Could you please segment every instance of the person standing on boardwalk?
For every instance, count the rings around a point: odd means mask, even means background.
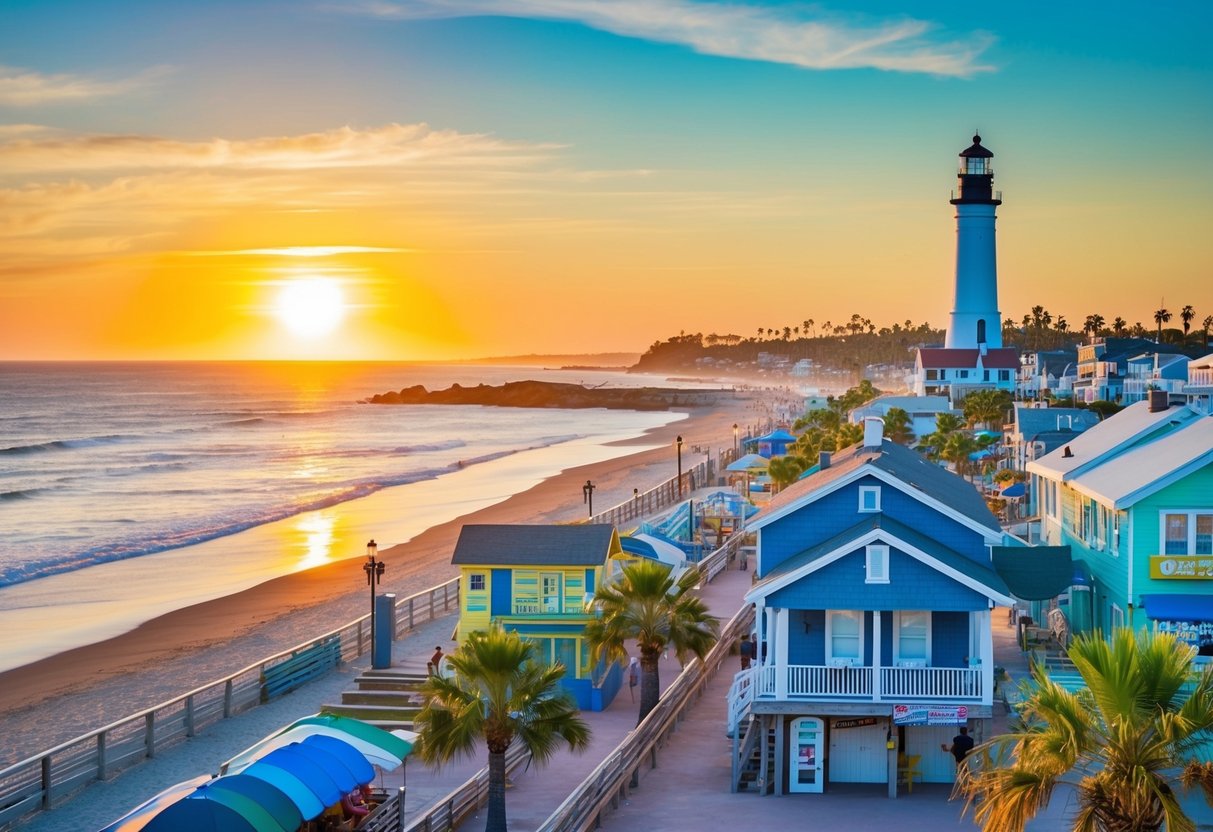
[[[754,657],[755,643],[749,638],[743,637],[741,641],[739,649],[740,653],[741,670],[748,670],[751,666]]]
[[[429,675],[440,675],[440,664],[444,656],[441,646],[436,646],[435,651],[428,663]]]
[[[639,659],[633,655],[630,659],[628,667],[628,682],[629,690],[633,703],[635,700],[635,689],[639,682],[639,670],[640,672]]]
[[[953,754],[957,767],[959,767],[965,758],[975,745],[973,738],[968,735],[968,730],[966,726],[961,726],[958,735],[954,736],[950,747],[945,744],[941,744],[941,749]]]

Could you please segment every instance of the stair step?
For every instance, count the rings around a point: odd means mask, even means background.
[[[393,707],[419,709],[424,703],[424,697],[416,692],[384,690],[358,690],[342,692],[342,705],[372,705],[380,707]]]

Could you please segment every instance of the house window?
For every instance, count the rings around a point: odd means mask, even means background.
[[[958,378],[967,379],[969,371],[967,369],[964,369],[956,371],[956,375]]]
[[[999,370],[999,381],[1006,382],[1010,380],[1010,370]]]
[[[888,563],[889,559],[889,546],[873,544],[866,547],[866,583],[889,583]]]
[[[988,382],[990,379],[990,371],[987,369],[983,369],[983,381]]]
[[[468,581],[468,590],[471,592],[480,592],[485,590],[485,574],[470,574]]]
[[[939,374],[938,370],[932,369],[926,370],[926,376],[927,380],[939,380]]]
[[[861,486],[859,489],[859,511],[864,512],[875,512],[881,510],[881,495],[879,486]]]
[[[864,620],[862,611],[848,610],[829,610],[827,614],[827,663],[833,666],[858,666],[862,664],[863,654],[863,638]]]
[[[1175,555],[1204,555],[1213,554],[1213,512],[1165,512],[1163,516],[1162,549],[1164,554]]]
[[[925,667],[930,665],[931,635],[930,631],[931,615],[930,611],[900,611],[895,614],[894,637],[894,650],[896,665],[904,667]]]

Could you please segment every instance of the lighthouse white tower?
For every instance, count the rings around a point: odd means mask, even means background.
[[[957,239],[954,301],[946,336],[945,348],[990,350],[1001,348],[1001,317],[998,307],[995,232],[995,208],[1001,204],[1001,194],[992,191],[993,172],[991,162],[994,154],[981,144],[981,135],[974,135],[972,145],[960,153],[958,196],[950,201],[956,208]]]

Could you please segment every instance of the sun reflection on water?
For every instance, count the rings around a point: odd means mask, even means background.
[[[331,555],[334,539],[335,513],[327,511],[317,511],[300,516],[294,527],[303,535],[304,554],[300,564],[301,568],[310,568],[327,564],[332,560]]]

